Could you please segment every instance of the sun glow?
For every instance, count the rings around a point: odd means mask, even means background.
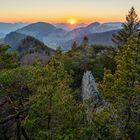
[[[69,24],[74,25],[76,24],[76,20],[74,19],[70,19],[68,22]]]

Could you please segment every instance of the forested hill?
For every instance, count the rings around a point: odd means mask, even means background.
[[[47,63],[55,52],[53,49],[49,48],[43,43],[33,37],[28,36],[24,39],[23,39],[17,48],[17,52],[18,51],[20,56],[20,60],[22,64],[32,64],[34,60],[35,61],[37,59],[41,60],[43,64],[47,64]]]

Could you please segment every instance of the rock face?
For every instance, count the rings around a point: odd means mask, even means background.
[[[93,110],[95,109],[99,106],[102,101],[101,95],[99,93],[96,88],[96,85],[95,80],[91,72],[90,71],[86,71],[84,74],[82,81],[82,98],[83,102],[84,102],[88,101],[88,105],[87,110],[89,112],[95,111]]]

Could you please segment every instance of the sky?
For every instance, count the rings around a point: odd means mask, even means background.
[[[0,0],[0,22],[36,22],[41,21],[45,22],[58,23],[64,22],[79,23],[88,23],[97,21],[100,22],[110,22],[123,21],[125,20],[125,16],[130,8],[132,7],[130,6],[134,6],[136,10],[138,15],[140,15],[140,0]]]

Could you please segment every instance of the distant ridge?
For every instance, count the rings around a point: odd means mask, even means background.
[[[65,24],[58,24],[57,23],[57,27],[52,24],[43,22],[38,22],[26,26],[17,30],[16,29],[16,33],[13,32],[9,34],[5,37],[5,42],[12,46],[12,48],[16,48],[20,41],[22,39],[27,36],[31,36],[39,40],[51,48],[55,49],[60,46],[66,50],[66,49],[70,49],[70,47],[73,41],[77,41],[79,44],[84,36],[88,36],[90,39],[90,43],[96,44],[107,45],[113,45],[112,40],[112,34],[116,33],[113,31],[118,30],[122,29],[121,28],[121,24],[120,22],[112,23],[104,23],[102,24],[98,22],[94,22],[88,25],[84,26],[84,24],[82,24],[82,27],[73,29],[72,31],[67,31],[62,28],[57,28],[61,26],[58,26],[59,25],[64,25],[65,27]]]
[[[5,36],[5,35],[18,29],[24,27],[28,25],[28,23],[10,23],[0,22],[0,38],[6,37]]]
[[[119,30],[112,30],[114,31],[110,31],[101,33],[96,33],[85,35],[88,37],[90,45],[92,44],[93,45],[103,45],[110,46],[114,46],[114,44],[112,40],[112,35],[118,33]],[[78,37],[67,42],[61,45],[62,47],[64,48],[62,49],[66,51],[71,49],[73,42],[75,42],[75,41],[80,45],[82,43],[83,39],[84,36],[79,36],[81,37]]]
[[[42,38],[42,37],[46,36],[56,29],[55,26],[54,26],[51,24],[43,22],[36,22],[38,23],[34,23],[22,28],[17,30],[16,32],[17,32],[28,35],[35,37],[41,40]]]
[[[22,39],[23,41],[24,37],[25,39],[27,35],[16,32],[12,32],[8,34],[7,34],[5,38],[4,39],[4,43],[5,43],[11,46],[10,50],[13,51],[15,51],[21,42]]]

